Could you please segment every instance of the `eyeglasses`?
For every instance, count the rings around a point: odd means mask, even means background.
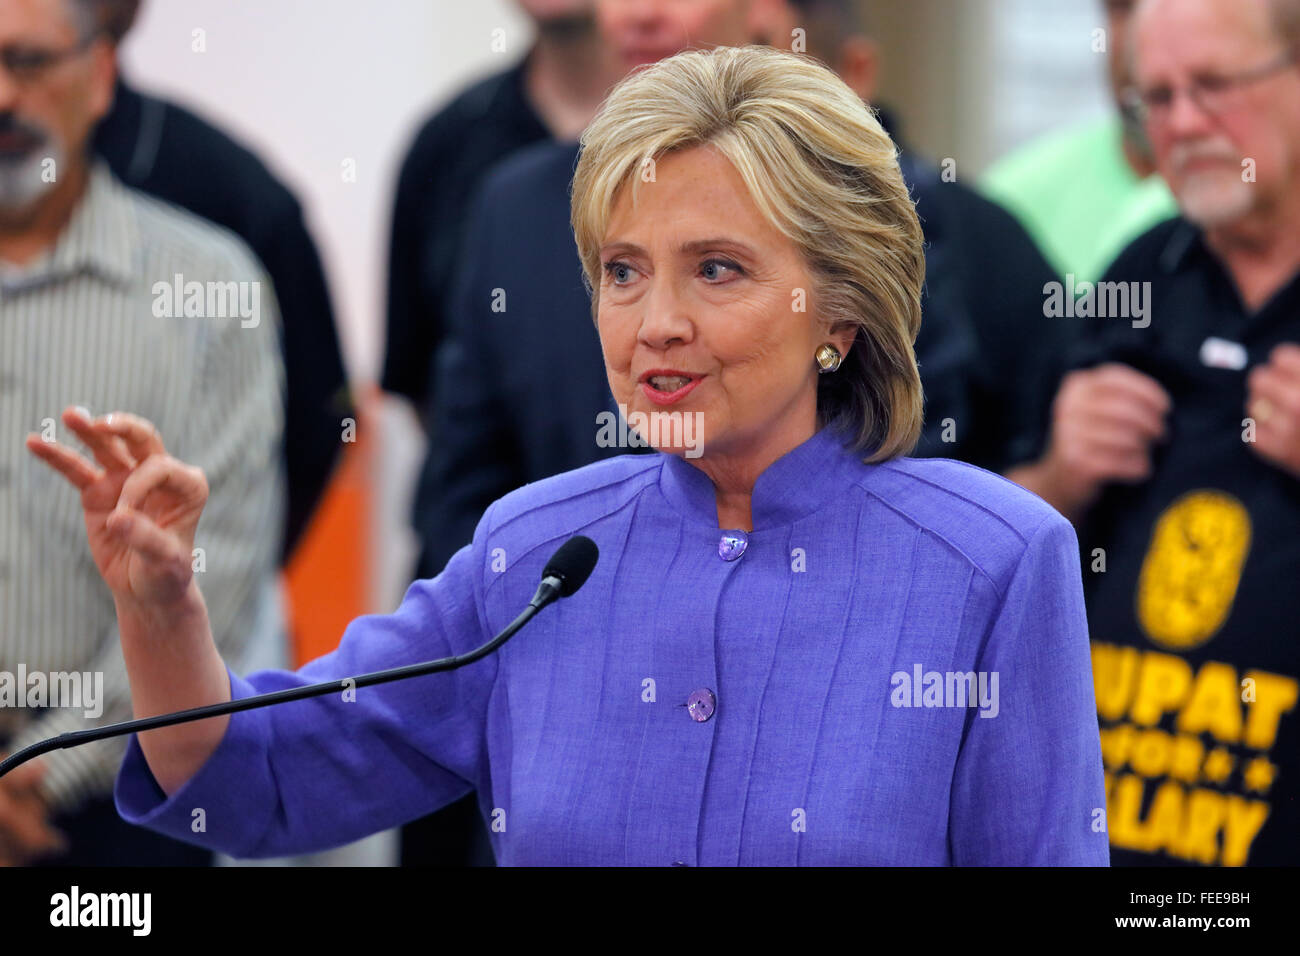
[[[1296,59],[1296,51],[1288,51],[1279,57],[1253,69],[1233,74],[1209,74],[1196,77],[1186,89],[1189,97],[1202,111],[1212,116],[1221,116],[1231,105],[1232,98],[1242,87],[1263,79],[1292,65]],[[1167,85],[1144,88],[1131,87],[1123,94],[1124,104],[1141,122],[1158,123],[1166,121],[1179,91]]]
[[[37,82],[58,64],[78,55],[86,50],[98,37],[99,33],[91,33],[72,46],[61,50],[54,50],[18,45],[0,48],[0,62],[16,82],[24,85]]]

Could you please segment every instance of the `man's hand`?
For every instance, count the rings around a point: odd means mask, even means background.
[[[1007,476],[1038,494],[1072,520],[1076,520],[1096,498],[1105,485],[1112,482],[1138,483],[1151,476],[1151,444],[1165,437],[1165,419],[1172,405],[1168,394],[1155,379],[1121,363],[1109,363],[1070,373],[1064,379],[1053,403],[1051,431],[1045,456],[1036,463],[1009,471]]]
[[[1246,414],[1256,422],[1255,441],[1248,444],[1256,454],[1286,471],[1293,477],[1300,478],[1300,345],[1284,342],[1273,349],[1267,362],[1254,367],[1247,378]]]
[[[66,849],[66,838],[49,824],[49,809],[39,788],[45,769],[43,762],[38,758],[17,768],[0,779],[0,866],[22,866],[42,856]],[[9,755],[0,751],[0,759]]]

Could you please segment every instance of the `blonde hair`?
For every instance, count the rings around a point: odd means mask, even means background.
[[[856,432],[855,450],[871,450],[867,463],[911,453],[921,432],[923,395],[913,348],[919,327],[924,265],[922,230],[898,164],[896,148],[867,105],[827,68],[811,57],[759,45],[683,52],[630,74],[614,88],[585,132],[572,186],[571,221],[595,318],[598,314],[601,267],[599,253],[618,194],[630,181],[635,203],[643,166],[669,152],[709,144],[733,163],[764,217],[796,244],[815,283],[809,299],[832,330],[848,323],[857,327],[854,343],[838,371],[818,377],[818,424],[835,423]]]

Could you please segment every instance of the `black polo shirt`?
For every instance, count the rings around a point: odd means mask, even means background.
[[[1085,367],[1105,361],[1123,362],[1159,380],[1172,399],[1167,440],[1154,448],[1152,478],[1138,485],[1111,485],[1079,525],[1108,798],[1108,824],[1114,864],[1300,864],[1300,530],[1300,480],[1257,455],[1245,438],[1246,375],[1280,342],[1300,342],[1300,273],[1254,313],[1245,308],[1228,274],[1190,223],[1176,218],[1154,228],[1124,250],[1102,281],[1149,283],[1149,326],[1124,317],[1086,318],[1070,366]]]

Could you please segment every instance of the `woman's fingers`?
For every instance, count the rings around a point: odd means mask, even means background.
[[[193,501],[200,504],[207,498],[207,483],[202,471],[167,455],[155,455],[148,458],[130,474],[124,483],[118,502],[118,509],[141,510],[144,501],[151,492],[165,489],[185,502]]]
[[[105,469],[130,471],[150,456],[166,454],[164,444],[156,427],[146,419],[128,412],[114,412],[97,419],[90,419],[80,408],[68,408],[63,415],[64,423],[89,447],[96,459]],[[103,474],[82,456],[68,447],[55,442],[48,442],[33,434],[26,439],[29,450],[60,472],[76,487],[81,490],[98,480]]]
[[[99,463],[108,471],[130,471],[136,463],[129,453],[125,442],[115,434],[96,428],[94,422],[79,409],[70,408],[63,411],[63,421],[92,452]]]
[[[54,442],[46,442],[33,432],[27,436],[26,445],[31,452],[61,474],[78,490],[83,490],[101,478],[101,472],[76,451]]]
[[[153,454],[165,454],[166,450],[160,434],[152,422],[128,412],[113,412],[103,418],[95,420],[93,427],[101,433],[116,435],[123,440],[128,451],[138,464]]]
[[[190,555],[182,555],[175,537],[165,532],[147,516],[138,511],[130,511],[120,508],[109,514],[106,525],[111,534],[118,536],[123,545],[147,561],[170,569],[183,557],[182,564],[189,564]]]

